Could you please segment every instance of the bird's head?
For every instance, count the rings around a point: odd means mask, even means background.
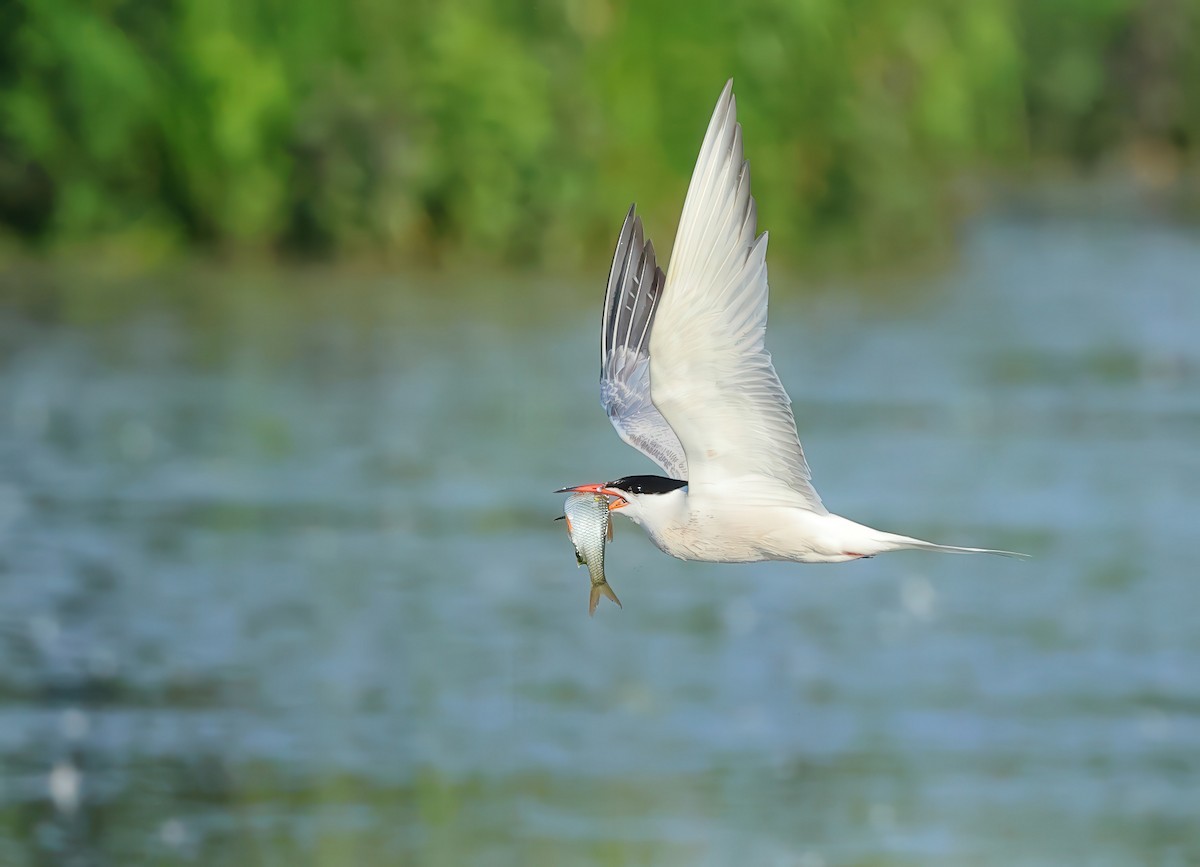
[[[579,492],[599,493],[610,498],[609,507],[610,511],[624,510],[623,514],[640,523],[641,518],[669,495],[679,491],[687,486],[687,482],[654,475],[635,475],[625,477],[602,484],[588,484],[560,489],[556,493]]]

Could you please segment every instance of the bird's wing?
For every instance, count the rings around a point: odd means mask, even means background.
[[[650,343],[650,376],[652,400],[684,446],[692,494],[709,484],[735,486],[742,497],[790,503],[823,514],[827,512],[811,483],[810,473],[797,434],[790,400],[763,345],[767,323],[768,285],[766,263],[767,233],[756,237],[756,212],[730,80],[717,102],[690,182]]]
[[[631,207],[622,227],[608,280],[602,322],[601,347],[601,401],[613,425],[622,439],[654,460],[671,478],[687,480],[687,462],[679,439],[652,401],[650,383],[650,336],[664,281],[663,271],[657,265],[652,243],[645,239],[640,218],[635,215],[635,207]]]

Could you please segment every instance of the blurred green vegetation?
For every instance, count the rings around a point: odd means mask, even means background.
[[[1200,0],[754,0],[746,3],[601,0],[531,3],[520,0],[289,0],[13,0],[0,6],[0,230],[9,251],[115,248],[149,260],[192,250],[390,256],[421,264],[454,261],[565,265],[604,260],[628,202],[637,199],[662,247],[668,246],[703,128],[724,80],[734,75],[763,219],[794,258],[874,260],[937,243],[961,203],[961,180],[1043,163],[1085,167],[1113,157],[1162,187],[1195,161],[1200,135]]]

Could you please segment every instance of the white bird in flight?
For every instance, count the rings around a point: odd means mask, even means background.
[[[656,462],[668,476],[632,475],[601,484],[580,485],[558,491],[598,492],[611,498],[610,507],[642,526],[657,547],[678,559],[723,562],[777,560],[816,563],[843,562],[903,549],[1024,556],[1012,552],[942,545],[878,530],[828,512],[816,490],[797,433],[790,401],[764,345],[768,308],[767,233],[756,233],[756,211],[730,79],[716,104],[690,181],[667,274],[657,267],[654,248],[632,206],[621,229],[607,285],[601,333],[601,401],[620,437]]]

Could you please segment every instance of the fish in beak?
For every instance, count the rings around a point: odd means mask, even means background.
[[[612,538],[612,521],[605,496],[598,492],[587,492],[573,491],[564,505],[564,515],[568,533],[575,549],[577,563],[588,567],[591,583],[589,603],[589,615],[593,615],[600,599],[603,595],[621,608],[621,603],[607,582],[604,570],[605,543]]]

